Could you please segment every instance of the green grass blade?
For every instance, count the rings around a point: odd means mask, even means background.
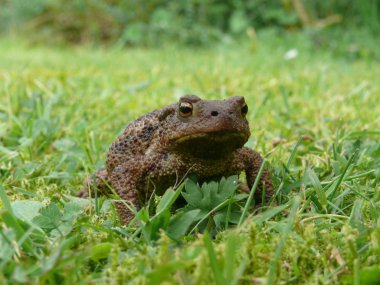
[[[170,209],[170,208],[173,204],[176,201],[183,190],[185,186],[185,182],[184,182],[174,191],[176,192],[172,195],[171,195],[170,199],[168,199],[166,203],[160,207],[160,210],[156,213],[152,219],[153,219],[160,215],[165,211]]]
[[[347,171],[349,167],[352,163],[356,155],[356,152],[354,152],[351,156],[344,169],[331,192],[329,193],[328,197],[332,202],[335,197],[335,195],[337,190],[341,184]]]
[[[21,247],[27,252],[34,255],[34,251],[33,247],[32,242],[29,237],[25,234],[26,232],[21,226],[13,214],[7,211],[6,211],[1,214],[2,219],[7,226],[12,228],[15,232],[18,240],[22,240]]]
[[[237,235],[238,234],[232,233],[227,237],[226,242],[226,247],[224,259],[225,264],[224,265],[223,270],[226,284],[231,284],[233,283],[235,278],[234,274],[236,270],[236,265],[235,265],[237,253],[239,252],[239,248],[241,245],[241,241]]]
[[[11,204],[7,196],[4,188],[3,185],[0,184],[0,197],[3,203],[4,207],[8,212],[13,214],[13,210],[11,206]]]
[[[298,196],[293,199],[293,201],[288,220],[285,227],[281,233],[280,240],[278,244],[273,257],[269,265],[269,273],[267,283],[267,285],[270,285],[275,284],[277,275],[277,271],[281,256],[283,249],[285,245],[286,239],[290,232],[293,226],[296,216],[297,210],[301,202],[300,196],[299,198]]]
[[[313,170],[312,169],[308,169],[306,172],[313,186],[318,197],[319,202],[321,205],[324,211],[326,212],[327,208],[327,201],[326,194],[323,189],[321,184],[317,176]]]
[[[250,206],[251,205],[254,194],[256,191],[259,182],[263,172],[266,164],[266,160],[264,159],[262,163],[258,173],[255,180],[254,184],[251,190],[248,198],[241,216],[239,222],[238,221],[238,226],[241,226]]]
[[[289,169],[290,165],[291,164],[293,160],[297,150],[303,139],[302,136],[300,136],[297,141],[293,148],[289,158],[286,164],[286,165],[285,169]],[[283,189],[285,182],[286,179],[289,172],[288,170],[285,170],[280,184],[277,191],[276,190],[275,197],[276,197],[280,194],[282,189]]]
[[[222,270],[218,261],[216,255],[210,236],[206,233],[203,238],[205,247],[208,253],[210,264],[214,277],[215,283],[218,285],[224,285],[228,284],[224,278],[223,273],[222,275]]]

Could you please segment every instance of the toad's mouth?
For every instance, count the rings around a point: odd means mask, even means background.
[[[175,151],[185,155],[203,158],[217,158],[227,156],[233,152],[237,149],[242,147],[247,141],[249,136],[245,133],[239,132],[210,132],[208,133],[202,133],[194,134],[183,136],[175,140],[174,145],[174,149]]]

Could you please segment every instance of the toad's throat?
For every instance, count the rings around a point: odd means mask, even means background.
[[[245,144],[249,137],[246,133],[238,132],[213,132],[211,133],[205,133],[193,134],[181,137],[175,140],[174,150],[180,153],[185,154],[189,156],[198,157],[208,159],[208,158],[212,159],[221,158],[232,154],[236,150],[240,148]]]

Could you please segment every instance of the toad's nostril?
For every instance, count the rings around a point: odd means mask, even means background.
[[[216,111],[212,111],[211,114],[213,116],[217,116],[218,114],[218,112]]]

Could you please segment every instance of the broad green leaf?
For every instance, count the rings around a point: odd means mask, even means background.
[[[224,225],[226,221],[227,215],[227,211],[220,211],[216,213],[218,214],[213,215],[213,219],[215,223],[216,227],[221,229],[225,227],[222,227],[222,225]],[[241,209],[236,207],[232,206],[232,209],[229,215],[228,219],[228,223],[231,224],[238,224],[241,214]]]
[[[227,178],[223,177],[222,178],[219,183],[218,195],[219,197],[222,201],[219,201],[219,203],[231,197],[232,194],[236,191],[239,186],[239,180],[237,175],[235,175]]]
[[[201,187],[193,182],[186,184],[187,187],[183,195],[189,203],[188,207],[185,208],[185,211],[198,209],[200,210],[194,219],[197,222],[190,232],[192,232],[197,229],[202,232],[205,228],[206,225],[208,225],[210,232],[212,228],[221,229],[230,223],[235,223],[235,218],[240,217],[241,209],[240,207],[236,207],[238,201],[241,201],[249,196],[246,194],[235,194],[239,184],[238,177],[237,175],[226,178],[223,177],[219,183],[214,181],[207,183],[203,183]],[[230,208],[234,209],[227,215]],[[206,220],[213,221],[212,225]]]
[[[35,217],[39,215],[39,213],[40,209],[44,207],[44,204],[42,202],[31,200],[18,200],[20,201],[16,201],[11,204],[13,211],[16,217],[26,222],[31,222]]]
[[[217,183],[213,181],[213,182],[203,184],[200,191],[201,191],[202,195],[203,195],[201,200],[198,201],[198,207],[202,209],[205,209],[210,210],[213,208],[212,205],[216,198],[216,193],[218,188],[218,184]]]
[[[175,239],[179,239],[186,234],[186,233],[195,220],[200,211],[199,209],[195,209],[197,210],[193,210],[186,212],[185,212],[178,214],[171,220],[167,231],[168,235]]]
[[[40,210],[40,215],[39,215],[34,218],[33,218],[32,222],[44,229],[53,229],[58,227],[60,223],[62,218],[62,214],[60,210],[56,204],[52,203],[45,207]]]
[[[221,230],[225,224],[226,216],[227,213],[225,212],[219,212],[216,214],[212,216],[214,217],[212,217],[214,221],[216,229]]]
[[[190,179],[187,179],[185,185],[185,192],[182,192],[182,195],[184,198],[188,203],[189,204],[195,207],[197,207],[198,202],[202,199],[203,196],[200,189],[198,185]]]
[[[238,183],[237,176],[232,176],[228,178],[223,178],[220,184],[214,181],[207,183],[203,183],[201,187],[196,184],[190,180],[192,182],[186,183],[186,190],[182,194],[186,200],[192,207],[200,209],[209,211],[213,209],[231,197],[238,187]]]
[[[83,211],[82,207],[76,203],[70,202],[65,204],[62,218],[66,221],[72,221],[76,219]]]

